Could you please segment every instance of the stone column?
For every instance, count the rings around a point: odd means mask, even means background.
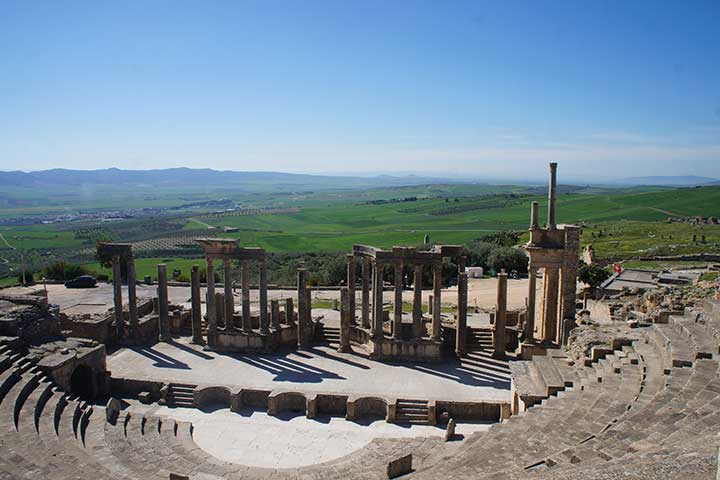
[[[287,298],[285,301],[285,320],[286,324],[291,325],[295,325],[294,316],[294,303],[292,298]]]
[[[208,324],[208,343],[210,347],[214,346],[215,338],[217,334],[217,322],[215,300],[214,275],[214,267],[213,258],[209,256],[206,257],[207,269],[206,306],[206,312]]]
[[[157,291],[159,302],[159,341],[169,341],[171,338],[170,331],[168,307],[167,273],[166,264],[158,264],[157,268],[158,274],[158,282]]]
[[[224,274],[224,310],[225,328],[229,331],[234,329],[234,300],[232,288],[232,258],[223,258]]]
[[[533,201],[531,205],[531,223],[530,228],[531,230],[538,229],[539,227],[539,204],[537,201]]]
[[[503,269],[497,276],[497,295],[495,321],[493,336],[494,357],[505,357],[506,335],[507,296],[507,275]]]
[[[565,226],[565,249],[563,257],[563,264],[560,275],[560,300],[559,317],[561,321],[562,328],[558,328],[558,334],[556,340],[559,344],[565,344],[570,331],[575,325],[577,293],[577,275],[579,260],[579,249],[580,233],[579,228],[572,226]]]
[[[202,334],[202,316],[201,309],[200,286],[199,269],[198,265],[193,265],[191,272],[191,315],[192,337],[192,343],[201,344],[203,343]]]
[[[423,267],[422,264],[416,264],[414,268],[413,293],[413,310],[412,314],[413,322],[413,336],[416,338],[421,338],[423,327],[422,320],[423,316],[422,307],[422,271]]]
[[[241,289],[242,303],[242,328],[243,332],[248,333],[252,332],[252,327],[250,305],[250,262],[245,259],[242,263],[241,283],[242,283]]]
[[[307,316],[308,305],[307,286],[308,277],[307,270],[303,268],[299,268],[297,271],[297,283],[298,305],[298,349],[307,349],[310,345],[310,339],[309,328],[310,330],[309,320]]]
[[[393,329],[392,328],[393,338],[397,340],[402,338],[402,322],[403,304],[402,300],[403,280],[403,263],[396,263],[394,266],[394,306]]]
[[[279,301],[276,299],[271,300],[270,317],[270,322],[272,330],[276,331],[280,330],[280,310]]]
[[[442,277],[442,264],[433,265],[433,302],[432,325],[432,340],[440,340],[441,336],[441,299]]]
[[[456,354],[460,357],[466,355],[467,319],[467,307],[468,279],[466,273],[463,272],[459,274],[458,281],[458,304],[456,328]]]
[[[457,257],[458,273],[458,284],[457,305],[457,309],[456,313],[459,317],[459,313],[461,302],[463,301],[462,297],[462,293],[460,287],[460,274],[465,273],[467,257],[463,256]],[[465,294],[465,299],[464,301],[467,305],[467,291]],[[466,282],[467,284],[467,277]]]
[[[524,331],[524,337],[526,342],[534,342],[535,319],[536,299],[536,294],[537,270],[534,266],[530,266],[529,271],[528,269],[529,277],[527,311],[527,316]]]
[[[268,334],[269,330],[267,296],[267,272],[265,259],[258,260],[259,276],[259,310],[260,308],[259,319],[260,333],[264,335]]]
[[[227,329],[227,322],[225,318],[225,298],[224,293],[216,292],[215,295],[215,302],[216,318],[219,326]]]
[[[117,338],[121,340],[124,336],[124,322],[123,311],[121,270],[120,259],[120,255],[113,255],[112,260],[113,282],[114,306],[114,314]]]
[[[350,341],[350,336],[351,326],[350,321],[351,317],[350,302],[350,290],[347,286],[341,289],[341,317],[340,340],[340,344],[338,348],[338,352],[345,353],[351,352]]]
[[[136,272],[134,256],[131,253],[126,262],[127,268],[128,293],[129,313],[129,319],[131,336],[134,336],[139,322],[137,310],[136,279]]]
[[[373,327],[372,338],[379,340],[383,338],[383,265],[375,262],[373,266]]]
[[[550,177],[548,195],[548,228],[553,230],[556,229],[556,181],[557,163],[549,163],[550,173]]]
[[[557,333],[558,307],[559,281],[559,268],[546,268],[544,276],[544,287],[543,316],[541,338],[542,342],[552,342],[556,339]]]
[[[355,313],[356,307],[355,286],[356,278],[356,262],[354,254],[347,254],[347,283],[349,299],[349,308],[351,325],[355,325],[356,323]]]
[[[370,259],[366,258],[362,258],[362,294],[361,319],[363,328],[370,328],[370,274],[371,268]]]

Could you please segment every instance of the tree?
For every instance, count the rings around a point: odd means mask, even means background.
[[[514,270],[520,273],[526,273],[528,266],[528,258],[525,252],[519,249],[510,247],[497,247],[491,251],[487,261],[489,267],[498,272],[503,269],[508,273]]]
[[[48,279],[62,281],[69,280],[88,273],[86,269],[82,266],[62,261],[57,261],[44,268],[43,275]]]
[[[588,264],[581,262],[578,269],[578,279],[592,288],[597,288],[606,280],[610,277],[610,273],[605,269],[594,264]]]

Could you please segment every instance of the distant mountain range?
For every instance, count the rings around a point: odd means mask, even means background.
[[[657,176],[633,177],[622,179],[614,183],[622,185],[634,186],[636,185],[659,186],[680,187],[687,186],[710,185],[720,185],[720,180],[714,178],[690,175],[691,176]]]
[[[75,187],[96,185],[131,186],[156,186],[211,185],[215,187],[233,187],[253,185],[266,185],[310,188],[318,190],[324,190],[340,188],[361,188],[407,186],[446,183],[475,183],[545,185],[545,180],[517,179],[492,180],[469,177],[462,179],[447,177],[443,178],[410,174],[405,175],[399,174],[395,175],[381,174],[369,176],[302,174],[275,172],[224,171],[209,169],[183,168],[176,168],[145,170],[126,170],[114,168],[93,170],[54,169],[30,172],[14,171],[0,171],[0,187],[8,186],[32,188],[55,187]],[[653,176],[624,178],[619,180],[601,182],[607,186],[656,186],[679,187],[702,185],[720,185],[720,180],[713,177],[689,176]],[[583,179],[562,182],[569,185],[581,185],[594,184]]]
[[[361,186],[376,186],[380,187],[448,182],[448,179],[422,177],[414,175],[400,176],[380,175],[373,177],[317,175],[274,172],[221,171],[210,169],[175,168],[146,170],[125,170],[114,168],[107,169],[87,170],[54,169],[30,172],[14,171],[4,172],[0,170],[0,186],[28,187],[39,188],[47,185],[58,186],[105,185],[145,185],[168,186],[194,185],[233,186],[261,183],[269,183],[334,188],[344,186],[356,187]]]

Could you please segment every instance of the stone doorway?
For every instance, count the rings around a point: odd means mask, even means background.
[[[93,373],[90,367],[83,365],[79,365],[73,372],[70,379],[71,391],[83,399],[92,399],[95,395],[95,391],[93,377]]]

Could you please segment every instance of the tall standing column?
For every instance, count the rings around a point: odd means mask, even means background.
[[[422,264],[416,264],[414,268],[413,293],[413,310],[412,314],[413,322],[413,334],[414,338],[422,338],[422,328],[423,330],[422,319],[423,315],[422,308],[422,271],[423,267]]]
[[[208,343],[210,346],[214,346],[215,337],[217,333],[217,324],[215,300],[214,268],[214,260],[211,256],[207,256],[206,261],[207,265],[206,270],[207,274],[206,301],[206,312],[208,324]]]
[[[192,338],[192,342],[198,344],[202,344],[202,316],[201,309],[200,286],[199,269],[198,265],[193,265],[191,271],[191,316]]]
[[[503,269],[497,276],[497,291],[496,310],[494,331],[493,338],[494,356],[501,358],[505,356],[506,338],[507,295],[507,275]]]
[[[383,339],[383,265],[377,262],[375,262],[373,266],[373,328],[372,337],[377,340]]]
[[[341,290],[341,318],[340,339],[340,343],[338,348],[338,352],[347,353],[351,351],[350,342],[350,332],[351,328],[350,321],[351,316],[350,307],[350,292],[348,287],[343,287]]]
[[[308,302],[307,288],[308,288],[307,282],[308,280],[307,270],[303,268],[299,268],[297,272],[298,316],[298,349],[307,349],[310,345],[309,318],[307,318]]]
[[[363,328],[370,328],[370,272],[371,268],[370,259],[366,258],[362,258],[362,295],[361,318]]]
[[[294,304],[293,299],[289,297],[285,301],[285,323],[289,325],[295,325],[294,314]]]
[[[466,355],[467,319],[467,304],[468,282],[467,274],[463,272],[459,274],[458,281],[458,304],[456,328],[456,354],[460,357]]]
[[[433,302],[432,325],[432,340],[440,340],[441,332],[441,299],[442,277],[442,264],[433,265]]]
[[[535,319],[537,279],[537,269],[531,265],[528,271],[529,277],[528,292],[527,313],[524,334],[525,341],[530,343],[534,342]]]
[[[128,293],[129,313],[129,319],[131,336],[134,336],[139,322],[137,310],[136,279],[136,272],[134,256],[130,254],[126,262],[127,268]]]
[[[549,163],[550,173],[550,178],[548,196],[548,228],[552,230],[556,229],[556,181],[557,163]]]
[[[356,260],[354,254],[347,254],[347,283],[349,299],[349,317],[352,326],[356,324],[355,312],[356,306],[355,290],[356,276]]]
[[[258,261],[259,275],[259,302],[260,314],[259,312],[260,333],[265,335],[269,333],[267,290],[267,271],[265,258]]]
[[[234,329],[234,300],[232,288],[232,258],[224,258],[223,262],[224,270],[224,310],[225,328],[229,331]]]
[[[241,283],[242,283],[241,289],[242,303],[242,328],[243,332],[249,333],[252,331],[252,327],[250,305],[250,262],[245,259],[242,263]]]
[[[120,263],[120,255],[113,255],[112,260],[113,282],[114,306],[114,315],[116,328],[117,338],[122,339],[124,335],[124,320],[123,313],[122,290],[121,268]]]
[[[544,342],[554,342],[556,338],[557,334],[558,306],[559,280],[559,268],[546,268],[544,276],[544,293],[543,316],[541,340]]]
[[[393,329],[393,339],[402,339],[402,322],[403,304],[402,300],[403,280],[403,263],[396,263],[394,266],[394,306]]]
[[[171,339],[170,331],[168,305],[167,273],[166,264],[158,264],[157,268],[158,276],[158,282],[157,291],[159,302],[159,341],[167,341]]]

